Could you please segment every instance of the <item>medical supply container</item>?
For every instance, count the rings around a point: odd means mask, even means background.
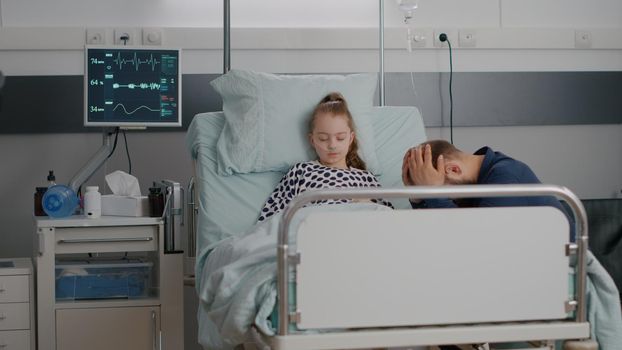
[[[149,297],[152,286],[152,263],[133,259],[135,260],[121,260],[97,262],[81,261],[58,261],[55,267],[56,284],[55,288],[56,300],[112,299],[124,299]]]
[[[150,187],[149,190],[149,196],[148,194],[149,202],[149,211],[151,217],[160,217],[163,215],[164,205],[164,195],[162,192],[160,187]]]
[[[70,188],[64,185],[55,185],[48,188],[43,197],[42,204],[43,202],[43,209],[48,216],[56,218],[62,218],[71,216],[75,211],[78,205],[78,198],[75,192]]]
[[[102,211],[102,198],[98,186],[86,186],[86,192],[84,196],[84,213],[86,217],[91,218],[97,218],[101,217]]]
[[[53,170],[49,170],[49,173],[47,177],[49,187],[56,185],[55,179],[56,180]]]
[[[46,214],[44,210],[43,209],[42,201],[44,195],[47,190],[47,187],[36,187],[36,190],[34,194],[34,215],[37,216],[45,216]]]

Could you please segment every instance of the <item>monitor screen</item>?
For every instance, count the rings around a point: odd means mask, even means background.
[[[86,47],[85,52],[85,126],[145,127],[150,126],[181,126],[181,82],[180,49],[116,47]]]

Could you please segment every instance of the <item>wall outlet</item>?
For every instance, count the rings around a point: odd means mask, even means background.
[[[161,28],[143,28],[142,31],[142,41],[143,45],[162,45],[162,32]]]
[[[434,33],[434,47],[438,48],[447,47],[449,47],[448,46],[447,42],[442,42],[439,40],[439,36],[441,33],[445,33],[448,37],[448,39],[451,43],[452,47],[456,47],[458,43],[457,36],[457,34],[455,30],[435,30]]]
[[[136,36],[136,32],[134,28],[115,28],[114,31],[114,44],[117,45],[134,45],[136,41],[135,38]],[[123,40],[124,36],[128,40]]]
[[[460,30],[459,35],[459,46],[462,47],[476,47],[476,32],[473,30]]]
[[[89,45],[105,45],[106,43],[106,30],[103,28],[87,28],[86,33],[86,44]]]
[[[426,30],[411,30],[410,35],[410,39],[409,37],[411,47],[415,48],[421,48],[426,47],[427,43],[427,35],[425,31]]]
[[[579,48],[584,49],[593,47],[592,46],[592,35],[590,31],[584,30],[575,30],[575,48]]]

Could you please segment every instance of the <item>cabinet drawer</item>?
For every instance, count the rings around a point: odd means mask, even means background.
[[[80,350],[84,349],[95,350],[150,350],[157,349],[160,336],[160,322],[159,307],[150,307],[99,308],[85,309],[61,309],[56,311],[56,350]]]
[[[29,315],[29,303],[9,303],[7,304],[0,304],[0,330],[26,330],[30,328]]]
[[[145,226],[127,226],[122,228],[113,226],[107,227],[90,227],[86,229],[78,227],[64,228],[57,228],[55,236],[55,250],[57,254],[78,253],[116,252],[121,251],[129,252],[136,251],[153,251],[157,250],[158,226],[154,225],[149,225]]]
[[[14,275],[12,276],[0,276],[0,303],[10,303],[29,302],[29,275]]]
[[[26,330],[18,330],[16,331],[0,331],[0,350],[30,350],[30,331]]]

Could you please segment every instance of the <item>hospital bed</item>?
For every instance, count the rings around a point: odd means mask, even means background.
[[[590,340],[590,327],[586,315],[586,285],[587,223],[582,204],[573,193],[563,187],[544,185],[497,186],[466,186],[403,188],[401,184],[401,160],[405,150],[425,140],[424,127],[418,111],[415,107],[374,107],[371,119],[381,173],[378,177],[384,188],[308,191],[294,199],[281,216],[278,225],[278,239],[273,242],[276,298],[270,320],[274,334],[255,324],[248,327],[246,347],[266,349],[348,349],[423,346],[450,344],[519,343],[524,348],[552,349],[556,341],[565,341],[565,349],[597,349],[596,343]],[[196,276],[198,294],[202,296],[206,286],[204,270],[221,246],[242,237],[254,224],[264,202],[281,177],[281,172],[242,173],[224,176],[218,172],[217,142],[225,121],[223,112],[197,114],[190,126],[187,139],[195,164],[198,211]],[[509,196],[529,196],[553,195],[568,203],[576,218],[576,244],[569,241],[569,222],[561,212],[550,207],[482,208],[411,210],[405,198]],[[337,197],[354,199],[381,198],[393,200],[396,210],[312,211],[295,220],[302,207],[313,201]],[[200,306],[199,322],[205,324],[209,310]],[[213,331],[219,327],[200,325],[200,332]]]

